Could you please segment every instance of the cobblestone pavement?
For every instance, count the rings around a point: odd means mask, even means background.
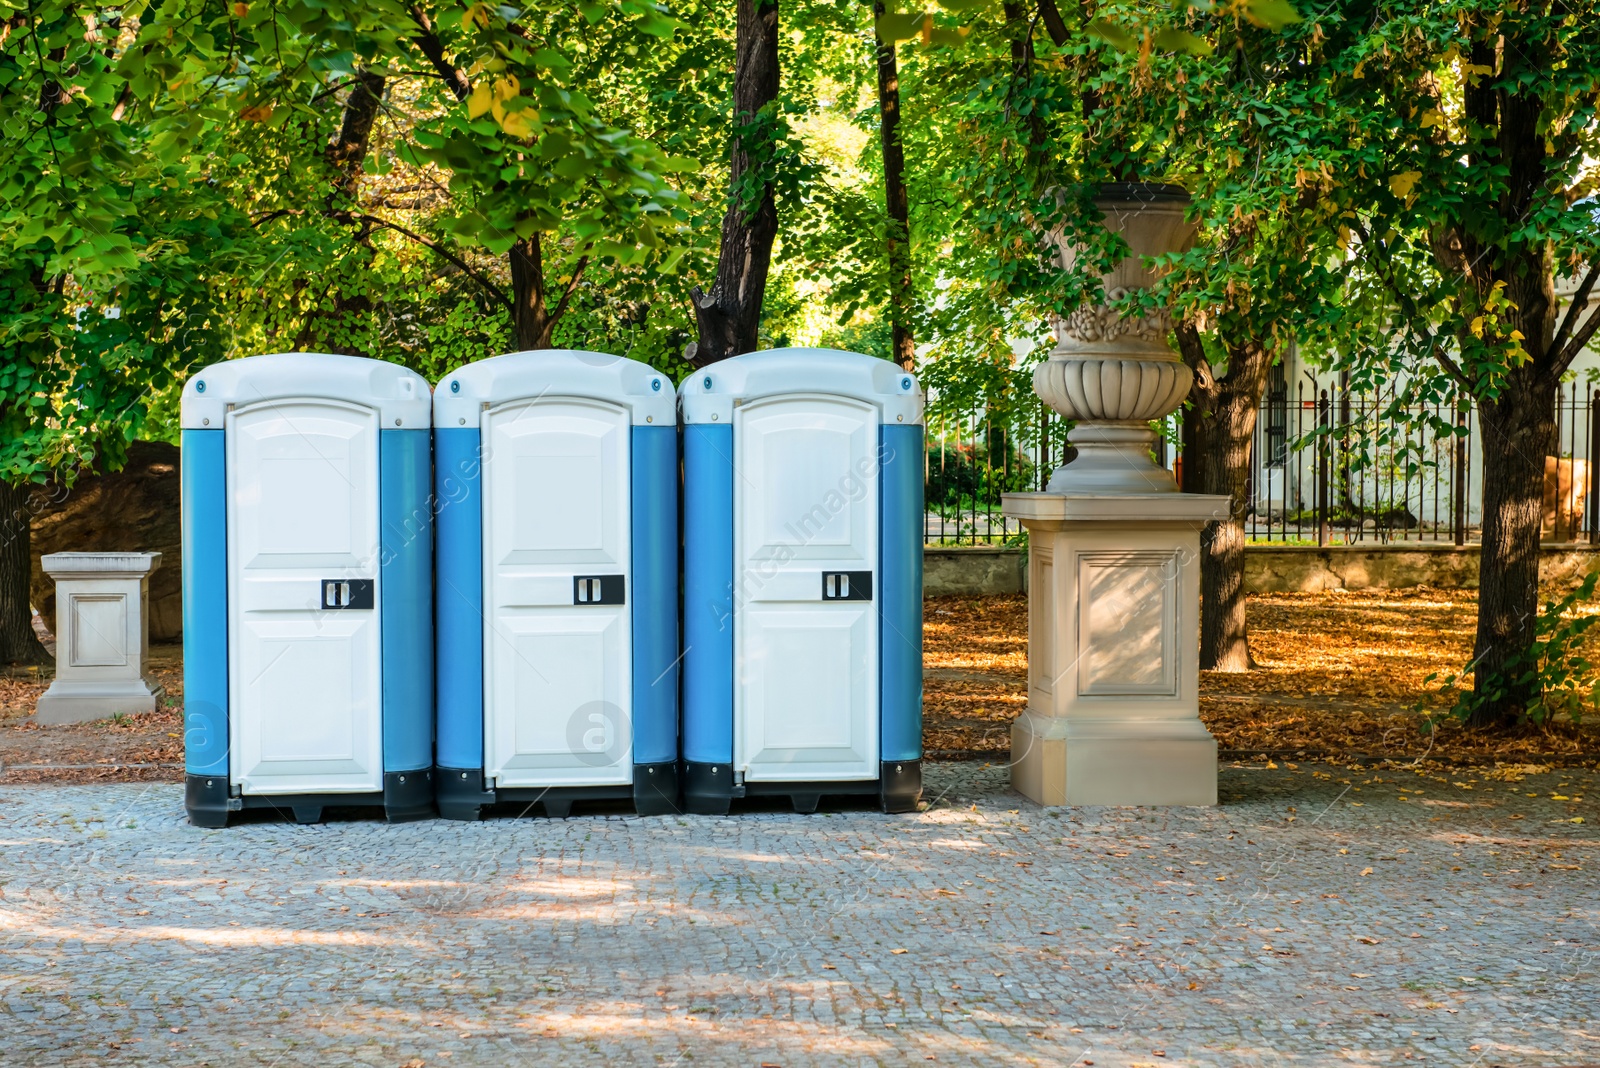
[[[1224,768],[1223,806],[1213,810],[1039,809],[1006,790],[1004,770],[973,764],[929,767],[930,810],[907,817],[844,809],[807,816],[769,810],[731,818],[591,816],[389,825],[364,817],[301,828],[261,814],[223,832],[190,828],[175,785],[0,787],[0,1064],[119,1063],[289,1065],[758,1064],[1339,1065],[1568,1065],[1600,1060],[1600,1026],[1594,1025],[1600,897],[1594,806],[1600,774],[1556,769],[1515,781],[1326,768]]]

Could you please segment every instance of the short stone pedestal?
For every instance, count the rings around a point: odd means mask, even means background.
[[[1213,805],[1217,797],[1216,743],[1198,719],[1198,541],[1200,527],[1226,512],[1226,497],[1166,493],[1101,496],[1030,493],[1005,495],[1006,514],[1019,518],[1029,531],[1029,703],[1012,730],[1012,783],[1017,790],[1042,805]]]
[[[81,722],[121,714],[155,711],[165,690],[144,677],[148,653],[148,577],[160,564],[161,553],[53,553],[42,557],[43,570],[56,581],[57,670],[55,680],[37,704],[36,721],[42,724]]]

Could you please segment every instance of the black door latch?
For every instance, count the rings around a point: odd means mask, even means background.
[[[329,610],[338,609],[373,609],[375,601],[374,579],[328,579],[321,581],[321,608]]]
[[[625,575],[600,575],[598,576],[575,576],[574,581],[574,605],[621,605],[625,603]]]
[[[847,572],[822,572],[822,600],[872,601],[872,571],[849,571]]]

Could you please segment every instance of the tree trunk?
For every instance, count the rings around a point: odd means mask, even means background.
[[[731,156],[729,205],[723,219],[717,273],[709,294],[695,286],[691,294],[698,327],[698,340],[686,347],[685,358],[698,367],[757,349],[765,286],[778,225],[776,202],[769,161],[758,158],[759,144],[747,145],[744,138],[734,137]],[[736,0],[736,64],[733,111],[735,128],[777,120],[772,110],[779,92],[778,0]],[[752,195],[743,188],[749,181],[748,174],[760,183]]]
[[[889,275],[889,308],[891,328],[891,356],[898,365],[908,371],[915,370],[915,348],[911,324],[913,300],[908,192],[904,177],[905,159],[899,132],[900,116],[900,98],[895,44],[877,35],[876,39],[878,92],[886,206],[886,252]],[[883,2],[874,2],[873,10],[877,18],[886,12]]]
[[[359,71],[345,101],[339,130],[329,141],[323,155],[332,171],[329,189],[324,199],[324,212],[341,224],[357,226],[354,244],[365,266],[370,267],[373,256],[370,225],[360,218],[358,198],[365,159],[369,151],[372,129],[386,90],[386,77],[371,71]],[[369,355],[340,338],[340,321],[370,314],[373,302],[364,292],[351,293],[336,288],[331,309],[312,308],[293,343],[296,350],[313,350],[352,355]]]
[[[49,658],[33,629],[30,599],[31,573],[31,516],[26,491],[0,478],[0,664],[46,664]]]
[[[1468,723],[1475,727],[1497,727],[1515,722],[1540,695],[1536,678],[1519,681],[1534,665],[1517,662],[1526,655],[1536,635],[1535,625],[1539,614],[1538,581],[1545,457],[1551,454],[1556,441],[1554,413],[1556,387],[1550,378],[1524,373],[1512,373],[1497,399],[1478,402],[1483,454],[1483,511],[1478,620],[1475,650],[1475,694],[1481,701]]]
[[[383,75],[364,70],[357,73],[355,83],[347,97],[339,133],[329,143],[326,158],[335,171],[334,194],[329,197],[332,210],[348,209],[350,205],[336,203],[338,196],[349,202],[354,200],[370,145],[371,133],[386,87],[386,80]]]
[[[1239,673],[1255,667],[1249,648],[1246,613],[1244,521],[1250,504],[1248,486],[1256,419],[1274,356],[1269,345],[1254,339],[1226,342],[1229,365],[1226,374],[1216,377],[1206,360],[1198,332],[1190,323],[1177,327],[1180,351],[1197,376],[1183,420],[1183,491],[1229,496],[1229,518],[1206,524],[1201,533],[1200,573],[1201,583],[1200,669]]]
[[[513,307],[513,331],[517,350],[521,351],[550,348],[555,323],[546,310],[541,235],[537,234],[517,242],[509,252]]]
[[[580,257],[574,266],[572,274],[553,307],[547,302],[548,284],[543,257],[542,235],[536,232],[530,238],[518,240],[509,253],[510,270],[512,281],[512,311],[514,340],[519,351],[553,348],[553,331],[565,312],[587,266],[588,256]]]

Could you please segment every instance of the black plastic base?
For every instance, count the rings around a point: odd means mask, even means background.
[[[187,775],[185,779],[185,806],[190,821],[194,826],[204,828],[226,828],[230,812],[240,807],[229,798],[229,781],[226,775],[214,776]]]
[[[636,812],[639,816],[672,815],[682,813],[678,763],[674,761],[654,764],[635,764],[634,771],[633,798]]]
[[[526,803],[530,808],[536,805],[550,818],[568,817],[575,802],[591,800],[631,800],[639,816],[680,813],[677,765],[673,763],[634,765],[634,781],[632,785],[549,787],[486,788],[482,769],[435,768],[439,814],[445,818],[468,821],[481,819],[483,807],[499,803]]]
[[[427,768],[413,771],[385,773],[383,803],[387,821],[391,823],[408,822],[430,818],[435,815],[433,769]]]
[[[734,783],[732,765],[685,762],[683,770],[683,787],[686,811],[694,814],[723,815],[728,813],[733,799],[750,796],[788,796],[796,813],[814,813],[824,796],[877,796],[884,811],[891,813],[915,811],[921,794],[921,773],[920,760],[882,762],[879,779],[851,781],[754,782]]]
[[[693,814],[724,815],[728,813],[731,800],[734,795],[733,770],[730,764],[712,764],[685,762],[683,766],[683,794],[686,811]]]
[[[882,761],[880,775],[880,799],[885,813],[898,813],[916,811],[922,790],[921,760]]]
[[[483,806],[494,804],[496,800],[495,792],[484,789],[482,769],[466,769],[443,767],[435,767],[434,772],[435,794],[439,814],[446,819],[465,821],[474,821],[480,819]]]
[[[413,771],[385,773],[382,792],[229,796],[229,784],[226,776],[186,776],[186,807],[191,823],[200,827],[217,828],[226,827],[230,813],[244,809],[268,808],[288,813],[298,824],[320,823],[325,807],[382,807],[389,822],[396,823],[424,819],[433,816],[434,791],[431,768]]]

